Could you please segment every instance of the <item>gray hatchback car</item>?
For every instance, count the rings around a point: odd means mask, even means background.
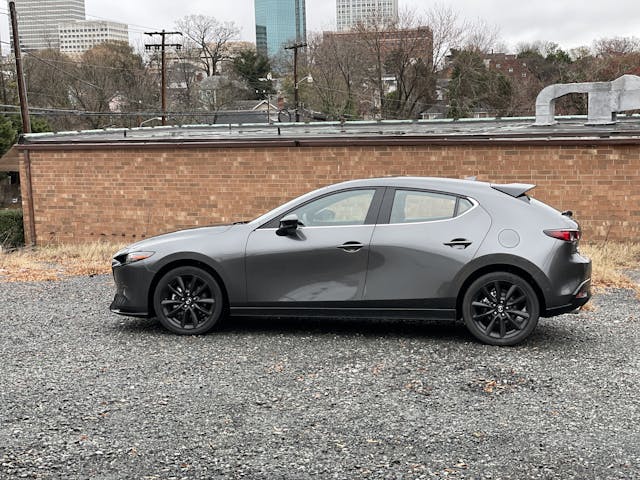
[[[117,252],[112,263],[117,291],[110,310],[128,316],[157,317],[166,328],[178,334],[201,334],[211,330],[224,316],[311,316],[461,319],[476,338],[491,345],[513,345],[529,337],[540,319],[577,310],[590,299],[591,261],[579,253],[580,228],[570,212],[562,213],[526,195],[535,185],[517,184],[494,184],[456,179],[398,177],[348,181],[310,192],[252,221],[179,231],[144,240]]]

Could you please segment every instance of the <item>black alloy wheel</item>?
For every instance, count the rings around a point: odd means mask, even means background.
[[[539,301],[535,292],[528,282],[516,275],[505,272],[495,272],[484,275],[473,282],[464,295],[462,306],[463,319],[470,332],[479,340],[490,345],[515,345],[528,337],[535,328],[538,322],[540,310]]]
[[[180,267],[166,273],[159,281],[154,294],[154,307],[157,316],[164,327],[178,334],[195,335],[207,332],[217,323],[222,315],[224,299],[221,288],[216,280],[208,272],[196,267]]]

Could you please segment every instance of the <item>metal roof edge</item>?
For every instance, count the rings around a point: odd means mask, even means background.
[[[534,117],[512,117],[500,119],[381,120],[342,122],[279,123],[265,124],[193,124],[187,125],[126,128],[111,128],[53,133],[49,132],[23,135],[20,139],[21,149],[25,146],[111,144],[115,146],[161,144],[236,146],[256,146],[264,144],[275,145],[282,142],[288,146],[292,143],[310,145],[318,141],[340,145],[347,145],[353,142],[360,144],[387,142],[394,145],[402,141],[411,143],[458,142],[507,142],[517,138],[520,144],[525,141],[573,141],[590,142],[610,138],[635,144],[640,140],[640,116],[623,116],[616,126],[583,126],[584,116],[559,117],[556,126],[533,126]]]
[[[493,136],[483,137],[444,136],[440,137],[420,136],[409,136],[401,137],[382,136],[378,137],[335,137],[255,139],[250,140],[218,139],[207,140],[199,139],[171,139],[108,141],[91,141],[63,143],[59,142],[44,142],[15,145],[19,151],[84,150],[96,150],[108,148],[120,150],[178,148],[184,149],[207,148],[252,148],[275,147],[289,148],[294,147],[337,147],[416,146],[571,146],[610,145],[640,145],[640,137],[544,137],[508,137],[502,138]]]

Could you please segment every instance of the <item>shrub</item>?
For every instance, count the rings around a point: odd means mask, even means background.
[[[23,214],[21,210],[0,210],[0,247],[5,248],[12,248],[24,245]]]

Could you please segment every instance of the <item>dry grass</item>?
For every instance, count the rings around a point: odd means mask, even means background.
[[[124,245],[102,242],[77,245],[54,245],[29,249],[23,249],[12,252],[0,252],[0,281],[45,281],[57,280],[66,276],[104,274],[110,272],[111,256]],[[640,295],[640,285],[624,274],[625,270],[640,268],[640,244],[607,243],[601,244],[597,243],[581,245],[581,250],[588,256],[592,258],[593,264],[592,284],[596,291],[608,288],[626,288],[635,290]]]
[[[26,248],[11,252],[0,252],[0,281],[49,281],[58,280],[67,276],[91,275],[110,273],[112,255],[124,245],[119,244],[100,242],[77,245],[54,245],[32,248]]]
[[[640,297],[640,285],[625,274],[625,270],[636,270],[640,268],[640,244],[606,242],[602,243],[582,244],[580,248],[583,253],[592,259],[593,272],[592,273],[592,285],[596,291],[611,288],[621,288],[634,289]]]

